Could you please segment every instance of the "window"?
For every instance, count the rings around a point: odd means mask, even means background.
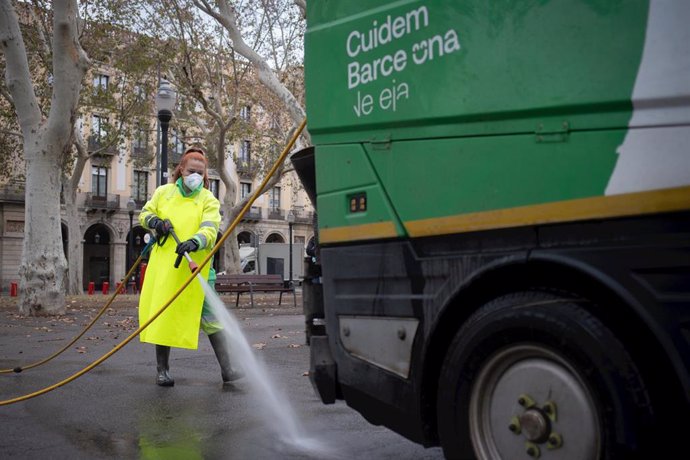
[[[210,190],[214,196],[218,199],[219,199],[219,186],[220,180],[218,179],[209,179],[210,185]]]
[[[147,201],[148,197],[148,172],[144,171],[134,171],[133,181],[132,188],[132,198],[136,201],[140,203]]]
[[[246,121],[250,121],[250,117],[251,107],[249,106],[243,106],[240,110],[240,116],[242,120]]]
[[[105,199],[107,196],[107,168],[100,166],[92,166],[92,192],[93,196]]]
[[[175,162],[179,162],[183,153],[185,149],[184,140],[184,131],[180,130],[174,130],[173,128],[171,137],[172,143],[172,154]]]
[[[95,74],[93,80],[93,84],[95,92],[96,91],[107,91],[109,83],[109,76],[104,74]]]
[[[240,198],[243,199],[251,194],[251,183],[243,182],[241,182]]]
[[[92,127],[91,125],[92,132],[92,136],[96,141],[100,142],[104,140],[107,134],[106,129],[106,123],[107,119],[103,116],[98,115],[94,114],[92,117]]]
[[[272,211],[276,211],[280,209],[280,196],[281,188],[279,187],[273,187],[273,188],[269,193],[269,202],[270,210]]]
[[[133,148],[136,154],[144,151],[147,149],[148,139],[148,132],[142,126],[138,125],[134,131]]]
[[[251,158],[251,142],[248,140],[243,140],[241,146],[238,160],[239,166],[244,168],[248,168],[250,164]]]

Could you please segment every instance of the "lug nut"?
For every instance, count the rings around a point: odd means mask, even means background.
[[[519,418],[517,416],[513,416],[508,426],[509,430],[513,433],[516,434],[520,434],[522,430],[521,431],[521,426]]]
[[[555,433],[551,433],[547,441],[547,448],[550,449],[556,449],[561,447],[563,443],[563,440],[561,435],[557,433],[553,432]]]
[[[536,403],[529,395],[525,394],[521,394],[518,398],[518,404],[526,408],[530,408],[536,405]]]
[[[528,449],[527,447],[526,453],[531,457],[538,458],[540,455],[539,449],[536,447],[529,447]]]
[[[536,458],[540,457],[541,453],[539,448],[540,447],[535,444],[531,442],[527,442],[526,445],[526,453],[531,457]]]
[[[555,422],[557,418],[557,409],[556,404],[552,401],[547,401],[542,407],[543,412],[550,418],[552,422]]]

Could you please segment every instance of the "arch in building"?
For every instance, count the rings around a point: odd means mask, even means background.
[[[69,260],[68,255],[68,236],[69,234],[67,225],[63,222],[61,222],[61,233],[63,249],[65,256],[66,259]]]
[[[267,237],[265,241],[267,243],[284,243],[286,242],[285,238],[281,233],[277,232],[271,232]]]
[[[127,233],[126,241],[127,245],[127,252],[125,272],[126,274],[128,272],[143,250],[146,245],[144,238],[148,231],[140,225],[134,225],[132,231]],[[132,242],[132,246],[130,246],[130,238],[133,238]],[[138,276],[137,272],[134,276]],[[131,255],[130,252],[130,247],[131,249]]]
[[[85,232],[84,236],[83,255],[83,289],[88,289],[89,282],[94,282],[97,290],[101,290],[104,281],[110,282],[111,264],[111,244],[114,240],[114,230],[100,221],[89,226]]]
[[[237,239],[238,245],[247,244],[254,246],[256,245],[256,237],[252,232],[247,230],[244,230],[239,233],[238,232]]]

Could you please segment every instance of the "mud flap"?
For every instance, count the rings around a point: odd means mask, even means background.
[[[329,345],[327,336],[312,336],[310,345],[311,349],[310,358],[310,380],[316,392],[320,397],[324,404],[333,404],[336,399],[342,399],[342,395],[336,379],[337,372],[337,368],[332,356]]]

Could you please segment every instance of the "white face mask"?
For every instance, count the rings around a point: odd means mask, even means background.
[[[184,183],[191,191],[195,191],[199,187],[200,187],[203,181],[203,177],[197,173],[193,173],[183,178]]]

